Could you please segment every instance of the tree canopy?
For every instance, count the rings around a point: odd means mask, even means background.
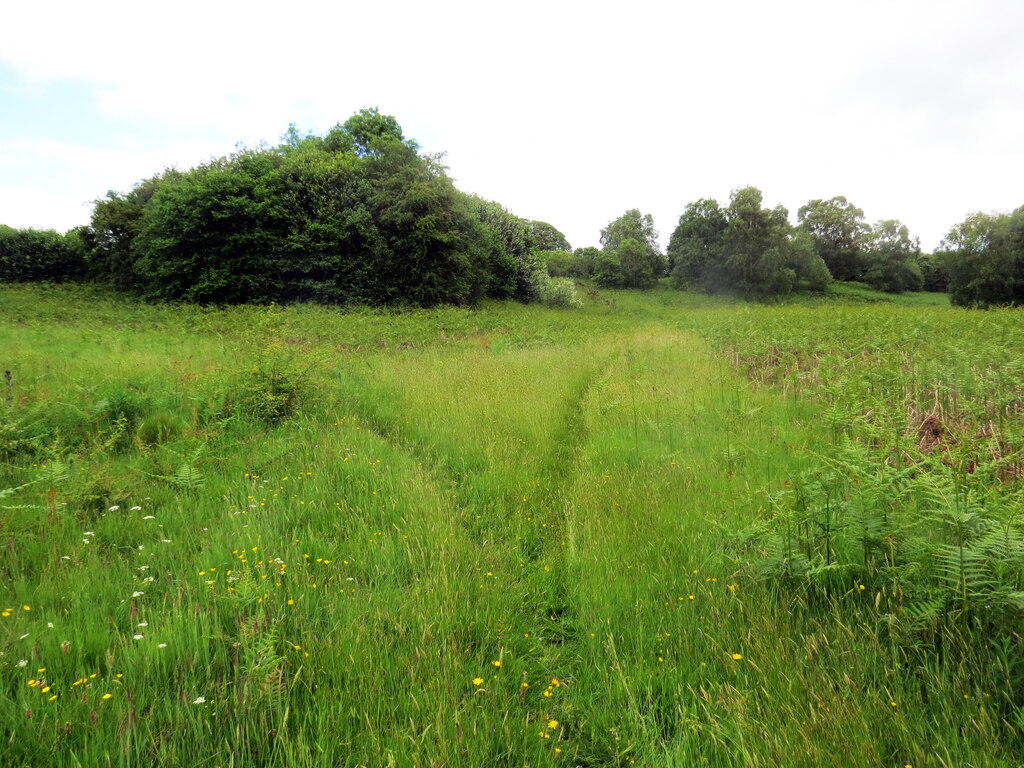
[[[762,208],[763,195],[756,187],[746,187],[732,191],[729,205],[724,209],[714,200],[704,199],[687,206],[670,240],[670,258],[673,264],[673,283],[678,287],[691,287],[710,293],[731,293],[747,298],[762,298],[787,294],[802,290],[824,290],[830,281],[830,275],[821,257],[816,254],[810,235],[794,229],[788,222],[788,213],[782,205],[771,209]]]
[[[862,280],[876,290],[892,293],[921,290],[924,282],[919,260],[921,253],[918,239],[911,237],[906,226],[897,220],[885,220],[876,223],[866,235],[863,256],[864,271]]]
[[[530,221],[529,226],[530,233],[534,241],[534,248],[541,251],[564,251],[568,252],[572,250],[570,245],[564,234],[552,225],[542,221]]]
[[[186,171],[170,170],[142,182],[124,196],[112,193],[95,204],[92,221],[93,273],[122,287],[134,288],[150,299],[222,303],[309,300],[337,303],[408,304],[471,303],[485,296],[535,301],[542,295],[530,225],[500,206],[457,191],[437,157],[421,155],[415,142],[405,138],[395,118],[366,108],[321,136],[302,135],[291,125],[280,146],[246,149]]]
[[[608,286],[617,285],[630,288],[651,288],[666,271],[666,264],[658,243],[658,235],[651,214],[642,215],[638,209],[631,209],[601,230],[600,239],[603,251],[607,258],[602,261],[595,275],[599,282]]]
[[[864,271],[863,254],[864,239],[869,229],[862,210],[850,204],[844,196],[837,196],[827,200],[812,200],[798,210],[799,226],[812,236],[815,250],[825,263],[834,279],[843,281],[860,280]]]
[[[942,245],[943,251],[937,255],[946,272],[951,302],[955,305],[984,308],[996,305],[1024,305],[1024,205],[1008,214],[973,213],[953,228],[946,236]]]

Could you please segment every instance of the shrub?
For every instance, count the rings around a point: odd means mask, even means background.
[[[544,288],[542,301],[547,306],[557,308],[580,308],[582,304],[577,294],[574,281],[564,278],[549,278]]]

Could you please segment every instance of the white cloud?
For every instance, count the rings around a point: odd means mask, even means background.
[[[525,1],[514,5],[400,0],[383,8],[351,3],[310,3],[292,8],[264,2],[181,2],[169,7],[103,0],[93,3],[22,3],[5,10],[5,26],[23,33],[6,37],[0,60],[35,87],[70,81],[95,94],[95,109],[111,126],[130,125],[103,143],[63,135],[61,144],[26,144],[31,136],[0,144],[0,178],[16,179],[0,190],[0,219],[17,226],[83,223],[82,202],[157,172],[167,164],[189,166],[232,150],[234,142],[275,141],[290,121],[320,133],[365,105],[393,114],[426,151],[444,151],[460,187],[497,200],[521,215],[550,221],[579,245],[596,244],[599,228],[630,207],[653,213],[665,242],[685,204],[707,195],[726,201],[730,189],[752,183],[794,212],[809,199],[844,194],[874,219],[902,218],[929,248],[971,208],[1006,210],[1024,202],[1014,182],[1024,169],[1018,141],[1024,110],[1016,101],[1024,82],[1024,59],[1019,54],[1024,6],[1012,0],[868,0],[858,3],[736,0],[718,3]],[[130,134],[146,123],[189,138],[150,147],[157,139]],[[39,160],[32,182],[8,171],[23,167],[26,154]]]

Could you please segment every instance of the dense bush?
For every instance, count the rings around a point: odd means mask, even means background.
[[[762,208],[762,193],[753,186],[733,191],[728,207],[722,208],[715,200],[705,199],[688,205],[670,239],[669,250],[673,282],[678,287],[692,287],[708,293],[731,293],[747,298],[762,298],[789,294],[795,291],[818,291],[826,289],[832,279],[821,257],[816,253],[812,236],[804,231],[797,231],[788,223],[788,213],[782,205],[772,209]]]
[[[951,303],[962,306],[985,307],[996,305],[1024,305],[1024,206],[1009,214],[972,214],[950,231],[943,243],[944,251],[938,256],[941,266],[946,270]]]
[[[61,282],[82,277],[85,271],[86,242],[81,231],[72,230],[63,235],[52,230],[18,229],[0,225],[0,282],[17,282],[46,281]]]
[[[322,136],[301,137],[292,126],[279,147],[244,150],[184,172],[170,171],[142,182],[125,196],[112,193],[95,204],[91,233],[93,252],[90,268],[93,277],[138,291],[149,299],[209,303],[312,301],[331,303],[403,305],[469,304],[486,297],[540,302],[542,291],[534,276],[538,263],[533,254],[536,238],[529,222],[509,213],[501,205],[458,192],[437,158],[421,154],[393,118],[372,110],[363,110]],[[557,240],[557,230],[547,225],[533,229]]]

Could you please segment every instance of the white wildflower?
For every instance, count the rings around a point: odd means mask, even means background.
[[[206,702],[206,698],[202,696],[198,696],[193,702],[193,704],[202,704]]]

